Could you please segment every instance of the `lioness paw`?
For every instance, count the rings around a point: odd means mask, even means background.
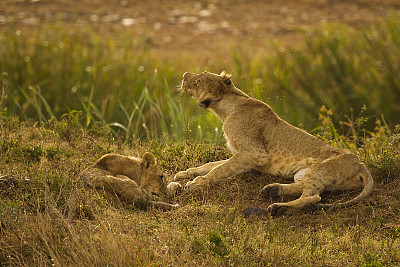
[[[275,198],[279,196],[280,194],[280,188],[279,184],[270,184],[263,187],[260,192],[260,196],[262,199],[266,199]]]
[[[191,191],[195,190],[200,186],[205,184],[205,177],[203,176],[199,176],[192,181],[187,182],[185,186],[185,190],[187,191]]]
[[[279,204],[274,203],[276,204],[270,204],[272,205],[268,206],[267,210],[270,214],[272,216],[280,216],[285,214],[288,208],[289,207],[279,205]]]
[[[174,181],[182,179],[192,179],[196,176],[192,173],[191,174],[188,170],[186,171],[181,171],[177,173],[174,177]]]
[[[195,185],[193,181],[188,181],[185,186],[184,189],[186,191],[193,191],[196,187],[196,183]]]
[[[304,209],[310,211],[312,213],[317,212],[315,211],[321,210],[321,206],[317,203],[312,203],[314,204],[310,204],[304,207]]]

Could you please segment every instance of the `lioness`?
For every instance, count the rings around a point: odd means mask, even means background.
[[[223,128],[228,148],[232,151],[233,155],[230,159],[216,162],[211,162],[199,167],[180,172],[175,175],[175,179],[198,177],[191,181],[187,182],[185,189],[191,190],[202,185],[210,185],[222,179],[254,169],[273,176],[278,176],[294,177],[294,184],[280,184],[276,183],[267,185],[259,192],[262,198],[274,197],[284,195],[301,196],[298,199],[284,203],[274,203],[266,209],[273,215],[285,213],[288,208],[300,209],[307,206],[315,208],[333,206],[329,204],[315,204],[321,200],[320,194],[325,190],[350,190],[364,187],[363,191],[355,198],[347,202],[334,204],[338,206],[347,206],[357,202],[366,197],[373,190],[373,180],[371,175],[357,156],[346,150],[332,147],[306,132],[286,122],[273,112],[270,106],[249,96],[239,89],[235,87],[231,80],[231,76],[223,72],[219,75],[207,72],[198,74],[184,73],[181,90],[195,98],[197,105],[204,109],[211,109],[223,123]]]
[[[84,170],[79,176],[84,182],[87,187],[102,190],[112,194],[116,194],[122,201],[129,203],[138,203],[142,201],[149,201],[154,207],[166,210],[170,210],[178,206],[161,201],[161,197],[170,197],[181,187],[179,183],[173,182],[167,185],[164,175],[152,153],[145,152],[142,158],[131,157],[115,154],[107,154],[103,156],[93,165]]]

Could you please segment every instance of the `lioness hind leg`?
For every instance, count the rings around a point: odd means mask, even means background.
[[[285,195],[294,196],[299,196],[302,194],[303,188],[303,183],[305,175],[309,172],[310,168],[305,168],[297,172],[294,176],[294,183],[288,184],[282,184],[276,183],[267,185],[262,188],[260,192],[260,197],[264,199],[275,198],[279,196]]]
[[[295,200],[284,203],[274,203],[269,206],[268,206],[267,210],[272,216],[277,215],[282,215],[286,213],[287,209],[291,208],[292,209],[300,209],[307,206],[317,203],[322,199],[319,195],[307,196],[302,195],[301,197]]]
[[[318,202],[321,200],[320,194],[325,190],[331,186],[331,184],[336,182],[341,181],[347,177],[352,177],[358,172],[359,166],[358,159],[355,155],[349,154],[343,154],[326,159],[321,162],[314,164],[307,170],[301,173],[299,177],[294,176],[297,183],[302,185],[302,194],[300,198],[295,200],[284,203],[275,203],[266,208],[273,214],[279,214],[289,208],[300,209]]]
[[[273,183],[275,184],[270,184],[263,187],[260,192],[260,197],[263,199],[276,198],[280,196],[287,195],[296,196],[300,196],[302,193],[302,184],[300,183],[285,184]]]
[[[295,183],[287,185],[280,185],[281,191],[288,195],[290,194],[294,195],[297,194],[301,194],[300,198],[295,200],[284,203],[274,203],[270,205],[267,209],[272,215],[280,215],[285,213],[287,209],[301,209],[303,208],[319,202],[321,199],[320,195],[324,190],[325,186],[321,180],[316,177],[319,173],[315,172],[313,168],[307,169],[309,170],[299,172],[298,176],[295,175]]]
[[[228,160],[223,160],[221,161],[211,162],[198,167],[192,168],[190,168],[185,171],[181,171],[179,172],[174,176],[174,180],[183,179],[187,179],[187,178],[191,180],[196,177],[205,175],[211,171],[213,169],[218,166],[219,166],[227,161]]]

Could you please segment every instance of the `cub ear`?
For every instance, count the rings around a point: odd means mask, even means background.
[[[223,79],[224,83],[224,84],[229,85],[231,85],[232,84],[231,79],[231,75],[225,73],[227,72],[223,71],[222,71],[220,75]]]
[[[142,164],[146,170],[147,169],[150,167],[151,167],[156,164],[156,160],[153,154],[149,153],[150,152],[145,152],[142,158],[143,161]]]

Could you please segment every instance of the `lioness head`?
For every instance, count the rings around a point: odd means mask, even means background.
[[[160,167],[157,163],[155,158],[153,154],[147,152],[143,154],[141,166],[143,172],[142,177],[140,182],[140,186],[152,193],[153,195],[160,196],[164,195],[166,190],[166,180],[162,171]]]
[[[208,72],[204,72],[199,74],[194,74],[185,72],[183,76],[183,80],[182,82],[181,89],[196,99],[197,105],[205,109],[214,103],[222,99],[223,95],[228,92],[234,90],[234,86],[231,80],[231,76],[223,72],[219,75],[212,73]]]

